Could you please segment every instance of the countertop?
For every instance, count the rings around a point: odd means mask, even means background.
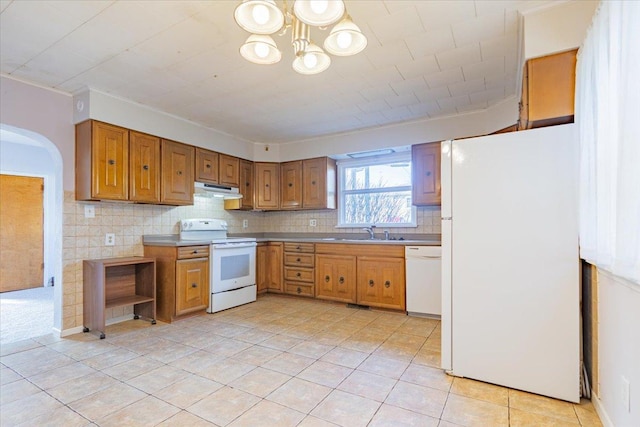
[[[376,244],[380,245],[427,246],[441,246],[440,234],[409,235],[400,240],[400,237],[390,240],[377,239],[372,240],[360,235],[355,236],[346,234],[338,235],[327,235],[319,233],[257,233],[255,234],[233,234],[228,237],[251,237],[256,238],[257,242],[289,242],[312,243],[347,244],[363,244],[367,245]],[[207,245],[211,243],[206,240],[201,241],[193,240],[180,240],[179,234],[170,234],[166,235],[143,235],[143,245],[162,246],[176,246]]]

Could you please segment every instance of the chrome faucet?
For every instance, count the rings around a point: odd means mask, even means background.
[[[372,226],[362,228],[362,230],[364,230],[368,232],[370,236],[370,239],[373,240],[375,239],[374,231],[375,230],[373,229],[377,227],[374,225],[370,225]]]

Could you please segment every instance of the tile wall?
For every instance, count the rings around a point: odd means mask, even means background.
[[[349,233],[360,233],[361,229],[337,228],[337,211],[268,212],[224,211],[222,200],[196,197],[193,206],[175,207],[152,205],[98,202],[76,202],[74,192],[65,192],[64,205],[63,246],[63,331],[83,325],[83,299],[82,260],[89,259],[143,255],[142,235],[147,234],[177,234],[179,230],[178,222],[185,218],[220,218],[228,221],[230,233],[288,232]],[[440,233],[440,210],[432,208],[418,208],[418,228],[390,228],[392,236],[406,233]],[[108,319],[132,313],[132,307],[112,309],[107,314]],[[115,233],[115,246],[105,246],[105,233]],[[85,218],[85,205],[94,205],[95,218]],[[309,219],[316,219],[317,227],[309,227]],[[241,228],[244,219],[248,220],[248,228]]]

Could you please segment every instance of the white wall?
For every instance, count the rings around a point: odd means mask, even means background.
[[[640,426],[640,287],[600,269],[598,269],[598,311],[599,326],[598,330],[599,387],[599,409],[605,425],[618,426]],[[630,381],[631,412],[628,412],[622,401],[622,376]]]
[[[74,95],[74,124],[90,118],[232,155],[251,160],[277,162],[324,156],[329,156],[376,149],[403,146],[454,138],[484,135],[515,124],[518,117],[518,100],[514,97],[483,111],[472,112],[466,114],[393,125],[282,144],[251,143],[141,105],[93,90]]]
[[[561,4],[553,4],[538,10],[534,10],[524,14],[524,60],[573,49],[581,46],[591,22],[599,1],[587,0],[565,2]]]
[[[397,147],[456,138],[485,135],[515,124],[518,119],[518,99],[511,98],[484,111],[475,112],[462,115],[424,120],[335,135],[328,136],[302,141],[280,144],[279,151],[279,161],[286,161],[330,155],[335,155],[386,148]]]
[[[74,164],[75,160],[75,138],[74,127],[72,123],[72,96],[46,89],[12,79],[0,76],[0,123],[31,131],[43,136],[53,143],[61,154],[63,165],[63,190],[74,190],[75,186]]]
[[[94,90],[88,90],[74,96],[73,121],[78,123],[88,119],[94,119],[172,140],[221,152],[250,160],[253,156],[253,143],[241,139],[198,124],[145,106],[131,101],[119,98]]]

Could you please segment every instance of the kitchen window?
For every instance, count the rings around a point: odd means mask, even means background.
[[[381,227],[416,227],[416,209],[412,204],[411,156],[409,152],[403,153],[359,159],[342,160],[338,162],[338,227],[358,227],[374,225]]]

